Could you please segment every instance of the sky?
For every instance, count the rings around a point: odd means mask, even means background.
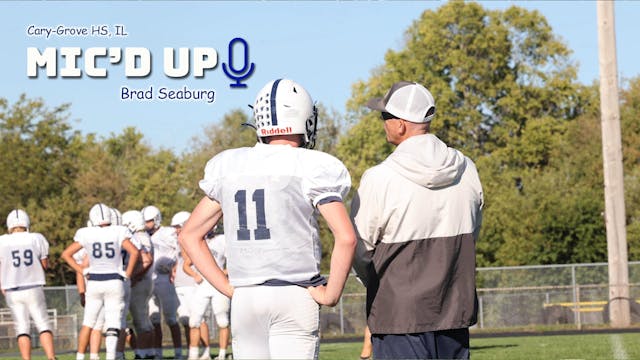
[[[250,115],[248,104],[252,103],[258,90],[271,79],[290,78],[302,84],[315,100],[343,114],[354,82],[369,79],[371,71],[383,64],[385,51],[402,49],[404,32],[426,10],[434,10],[443,5],[443,1],[282,1],[108,2],[37,1],[39,2],[0,2],[0,33],[3,41],[0,59],[0,96],[12,104],[24,93],[30,98],[42,98],[49,108],[70,102],[69,123],[84,134],[95,133],[103,137],[121,133],[125,127],[136,126],[150,145],[179,152],[188,151],[193,138],[200,135],[205,127],[217,122],[233,109],[241,109]],[[553,30],[573,52],[571,58],[579,65],[578,80],[588,85],[599,78],[596,1],[479,1],[487,9],[503,9],[515,5],[538,11],[546,17]],[[618,1],[615,6],[618,75],[622,79],[640,76],[640,46],[636,40],[640,15],[640,2]],[[165,48],[174,49],[176,60],[181,47],[190,57],[188,75],[180,77],[170,77],[164,72],[172,57],[164,55]],[[79,49],[82,54],[75,60],[81,76],[75,78],[66,66],[63,48]],[[36,62],[48,47],[54,52],[46,59],[58,61],[56,76],[47,76],[44,66],[38,67]],[[92,72],[87,49],[106,50],[108,56],[96,56],[95,68],[106,69],[106,75]],[[202,99],[168,99],[171,90],[176,94],[199,94]],[[149,61],[126,59],[136,51],[147,51]],[[152,99],[130,98],[134,90]],[[135,66],[145,77],[132,77]],[[36,70],[37,76],[28,76],[29,67]],[[203,76],[198,77],[198,67],[203,68]],[[104,28],[111,36],[99,34]],[[183,63],[176,61],[174,67],[179,68]],[[148,63],[151,69],[139,68]],[[238,83],[247,87],[230,87]],[[49,62],[47,69],[56,70]],[[212,102],[207,96],[213,94]]]

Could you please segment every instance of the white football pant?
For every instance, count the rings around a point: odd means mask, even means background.
[[[83,325],[96,329],[96,325],[101,310],[104,306],[104,329],[112,328],[119,329],[121,324],[121,317],[124,310],[124,290],[123,281],[118,279],[101,281],[91,280],[87,281]]]
[[[231,322],[232,342],[234,359],[317,359],[319,348],[319,306],[313,299],[306,288],[295,286],[249,286],[235,288],[231,308]]]
[[[33,320],[36,327],[40,333],[44,331],[51,331],[48,316],[46,309],[46,303],[42,286],[38,286],[32,288],[21,290],[6,291],[5,297],[7,305],[10,309],[12,314],[16,336],[25,334],[30,336],[30,315]]]

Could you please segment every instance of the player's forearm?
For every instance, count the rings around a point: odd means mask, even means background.
[[[150,269],[153,262],[153,258],[151,254],[148,252],[144,251],[140,251],[140,259],[141,267],[139,273],[136,275],[140,278],[142,278],[149,270]]]
[[[337,238],[334,247],[331,258],[330,271],[329,278],[325,295],[326,299],[330,306],[334,306],[338,302],[350,271],[356,243],[355,241],[355,237],[346,236],[342,238]]]
[[[83,272],[84,268],[82,267],[73,260],[70,254],[66,254],[64,251],[61,255],[61,257],[76,273],[83,274]]]
[[[139,252],[137,250],[129,253],[130,258],[125,271],[127,278],[132,278],[139,256]]]
[[[323,304],[333,306],[338,302],[352,264],[356,243],[356,234],[350,219],[342,202],[332,202],[318,206],[320,212],[327,222],[335,240],[334,247],[331,258],[330,273],[329,279],[324,296]]]
[[[85,277],[81,274],[83,273],[76,272],[76,281],[77,289],[79,294],[84,294],[86,290],[86,286],[84,278]]]
[[[204,278],[219,291],[229,297],[232,295],[232,288],[227,277],[217,264],[214,259],[204,239],[197,241],[194,251],[195,252],[187,251],[188,255],[193,264]]]
[[[183,249],[182,255],[183,259],[183,262],[182,269],[185,274],[195,279],[197,277],[197,273],[194,271],[192,267],[193,263],[191,259]]]

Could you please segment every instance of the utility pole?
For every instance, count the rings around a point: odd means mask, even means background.
[[[605,197],[605,219],[607,239],[609,279],[609,310],[611,326],[616,327],[625,327],[630,325],[630,304],[628,278],[628,258],[627,251],[623,172],[622,151],[618,88],[614,11],[614,2],[606,0],[597,0],[597,6],[600,82],[600,95]]]

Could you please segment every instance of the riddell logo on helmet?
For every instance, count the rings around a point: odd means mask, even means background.
[[[292,133],[292,129],[291,127],[288,127],[284,128],[276,128],[268,130],[264,129],[260,130],[262,136],[276,135],[285,134],[290,134]]]

